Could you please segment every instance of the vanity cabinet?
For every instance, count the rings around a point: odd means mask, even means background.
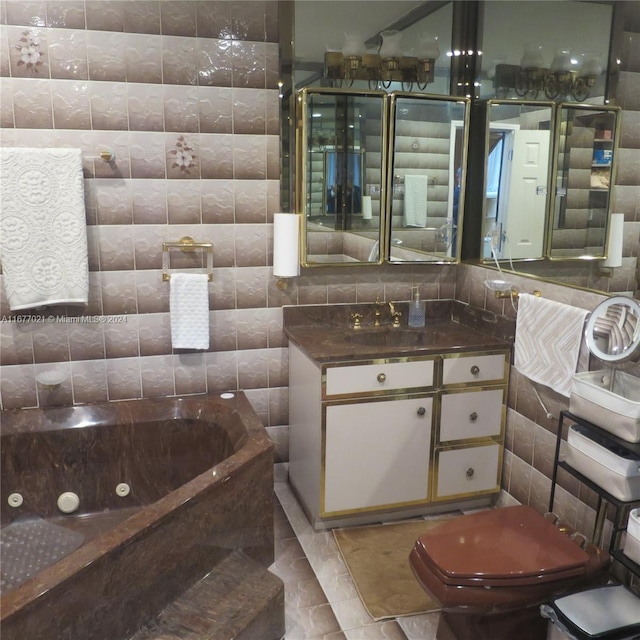
[[[316,529],[383,520],[446,510],[458,506],[479,506],[489,503],[492,495],[499,492],[503,446],[509,361],[509,351],[423,355],[362,361],[315,362],[295,344],[290,343],[289,355],[290,375],[290,450],[289,473],[290,481],[313,525]]]

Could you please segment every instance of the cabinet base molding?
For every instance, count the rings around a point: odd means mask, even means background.
[[[431,503],[409,508],[393,509],[359,512],[332,517],[322,517],[311,512],[291,478],[289,478],[289,483],[312,527],[316,531],[330,530],[335,528],[373,524],[386,523],[413,518],[436,515],[446,513],[476,509],[494,506],[500,495],[499,491],[493,494],[466,500],[457,500],[450,502]]]

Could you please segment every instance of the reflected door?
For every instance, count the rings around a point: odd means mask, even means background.
[[[543,255],[546,210],[550,136],[548,131],[530,130],[517,130],[512,132],[513,138],[513,148],[510,160],[510,188],[507,209],[508,213],[504,230],[508,239],[511,258],[517,259]]]

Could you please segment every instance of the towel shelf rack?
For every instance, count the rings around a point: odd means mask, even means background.
[[[162,256],[163,267],[162,278],[165,282],[170,280],[171,276],[169,272],[169,252],[173,249],[179,249],[184,253],[188,253],[193,252],[199,249],[204,250],[207,254],[207,269],[208,281],[213,281],[213,244],[210,242],[196,242],[189,236],[184,236],[178,241],[166,241],[162,243],[162,247],[163,257]]]

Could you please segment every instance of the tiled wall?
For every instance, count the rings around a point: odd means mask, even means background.
[[[270,221],[279,204],[279,131],[277,18],[274,2],[34,1],[0,2],[2,14],[1,53],[2,145],[76,147],[83,149],[90,260],[90,315],[124,316],[120,323],[2,323],[2,406],[25,407],[54,402],[74,403],[190,393],[237,387],[262,390],[255,399],[265,419],[280,424],[286,395],[286,353],[279,326],[279,296],[269,286]],[[168,309],[169,284],[161,282],[162,240],[178,240],[183,235],[214,243],[215,278],[210,288],[212,348],[208,353],[174,353],[171,348]],[[54,366],[66,372],[67,381],[53,394],[34,382],[38,371]],[[112,148],[117,159],[109,164],[97,157],[101,149]],[[51,312],[76,315],[71,307]],[[9,316],[6,299],[2,300],[2,316]]]

